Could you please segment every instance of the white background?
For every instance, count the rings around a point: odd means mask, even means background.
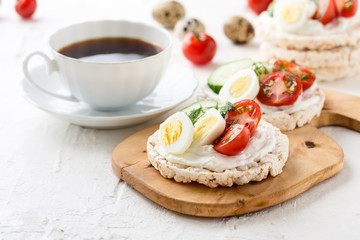
[[[336,176],[315,186],[299,196],[284,203],[258,212],[240,216],[215,219],[186,216],[169,211],[148,200],[114,175],[111,168],[111,154],[116,145],[128,136],[145,127],[161,121],[171,113],[191,102],[187,102],[163,116],[150,122],[126,129],[104,131],[82,128],[57,119],[33,107],[23,99],[20,93],[20,82],[23,77],[20,63],[26,54],[35,50],[49,51],[47,44],[48,36],[58,28],[77,22],[98,19],[126,19],[158,24],[151,18],[151,11],[158,1],[134,0],[104,0],[100,1],[82,0],[39,1],[37,11],[31,21],[22,21],[14,9],[15,1],[3,0],[0,6],[0,208],[0,239],[204,239],[360,239],[360,169],[359,152],[360,134],[343,128],[327,127],[321,129],[337,141],[343,148],[345,155],[343,170]],[[244,46],[233,45],[222,32],[223,23],[232,15],[241,15],[250,19],[254,17],[245,7],[246,0],[207,0],[182,1],[189,17],[196,17],[203,21],[208,31],[218,43],[218,51],[213,63],[204,67],[194,67],[183,58],[178,41],[173,48],[173,60],[193,69],[200,82],[204,83],[213,69],[226,62],[248,56],[256,58],[259,38]],[[342,82],[321,85],[360,95],[360,78],[356,77]]]

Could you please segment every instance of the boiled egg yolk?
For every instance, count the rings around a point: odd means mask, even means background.
[[[233,82],[230,88],[230,94],[231,96],[236,98],[242,96],[250,86],[251,82],[251,78],[249,75],[245,75],[240,77]]]
[[[250,69],[244,69],[236,73],[228,79],[226,81],[219,93],[220,99],[224,102],[228,101],[232,103],[245,99],[254,99],[257,95],[260,89],[259,80],[254,70]]]
[[[283,21],[289,24],[295,23],[296,22],[300,19],[302,12],[300,6],[296,4],[290,4],[288,5],[282,9],[281,10],[281,14]]]
[[[208,110],[207,110],[203,116],[195,123],[195,128],[194,139],[192,145],[192,146],[196,146],[207,145],[212,144],[224,131],[226,123],[224,119],[221,115],[218,110],[212,108]]]
[[[295,31],[299,29],[304,26],[307,20],[311,18],[316,10],[316,5],[313,1],[307,0],[279,0],[275,2],[274,11],[274,17],[279,27],[286,31]]]
[[[161,134],[162,142],[167,146],[172,144],[178,139],[182,132],[182,124],[179,120],[175,120],[164,125],[161,130]]]
[[[162,146],[167,152],[175,154],[182,154],[188,149],[192,142],[194,137],[194,127],[189,117],[183,112],[177,112],[164,121],[160,126],[159,135],[159,140]]]
[[[199,141],[205,138],[213,127],[214,127],[217,122],[217,121],[216,117],[208,116],[202,119],[201,119],[196,129],[195,130],[195,134],[194,136],[197,141]]]

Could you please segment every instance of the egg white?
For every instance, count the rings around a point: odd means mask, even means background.
[[[313,1],[305,0],[279,0],[281,1],[277,1],[274,7],[274,18],[282,29],[286,31],[293,31],[297,30],[303,26],[307,20],[313,16],[316,10],[316,5]],[[300,11],[300,15],[298,19],[294,22],[290,23],[285,20],[282,15],[282,11],[291,6],[297,6]]]
[[[193,147],[212,144],[217,138],[223,134],[226,124],[225,120],[224,119],[218,110],[217,110],[213,108],[207,110],[203,116],[195,123],[195,127],[194,138],[193,142],[191,146]],[[214,124],[209,124],[211,122]]]
[[[236,73],[227,80],[221,89],[219,93],[219,98],[224,101],[228,101],[232,103],[245,99],[254,99],[257,95],[258,93],[260,88],[259,84],[259,80],[254,70],[250,69],[243,69]],[[239,96],[234,97],[236,96],[231,95],[231,90],[233,86],[233,85],[238,79],[242,77],[246,77],[247,75],[250,79],[250,83],[247,89],[245,89],[244,93]]]
[[[190,146],[193,140],[194,134],[194,127],[189,117],[183,112],[177,112],[168,118],[160,125],[159,134],[159,141],[167,152],[175,154],[181,154],[185,152]],[[177,132],[179,136],[172,142],[169,143],[171,144],[166,144],[163,140],[165,134],[164,133],[164,129],[166,129],[172,133],[177,129],[175,129],[170,128],[172,122],[173,123],[177,122],[177,121],[181,123],[181,132],[177,131]]]

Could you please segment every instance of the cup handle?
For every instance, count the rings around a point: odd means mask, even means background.
[[[47,67],[47,74],[49,75],[54,72],[57,71],[56,62],[55,60],[51,60],[47,55],[42,52],[38,51],[36,51],[26,56],[23,62],[23,71],[27,80],[34,86],[45,93],[53,96],[59,98],[70,101],[74,101],[77,102],[78,100],[72,95],[64,95],[51,92],[37,84],[33,79],[29,72],[29,68],[28,66],[30,61],[33,56],[37,55],[41,57],[45,60]]]

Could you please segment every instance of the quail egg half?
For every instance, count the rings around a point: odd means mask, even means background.
[[[308,19],[310,19],[314,14],[316,10],[316,6],[314,2],[310,0],[279,0],[275,2],[274,9],[274,18],[278,24],[283,30],[288,31],[295,31],[302,27]]]

